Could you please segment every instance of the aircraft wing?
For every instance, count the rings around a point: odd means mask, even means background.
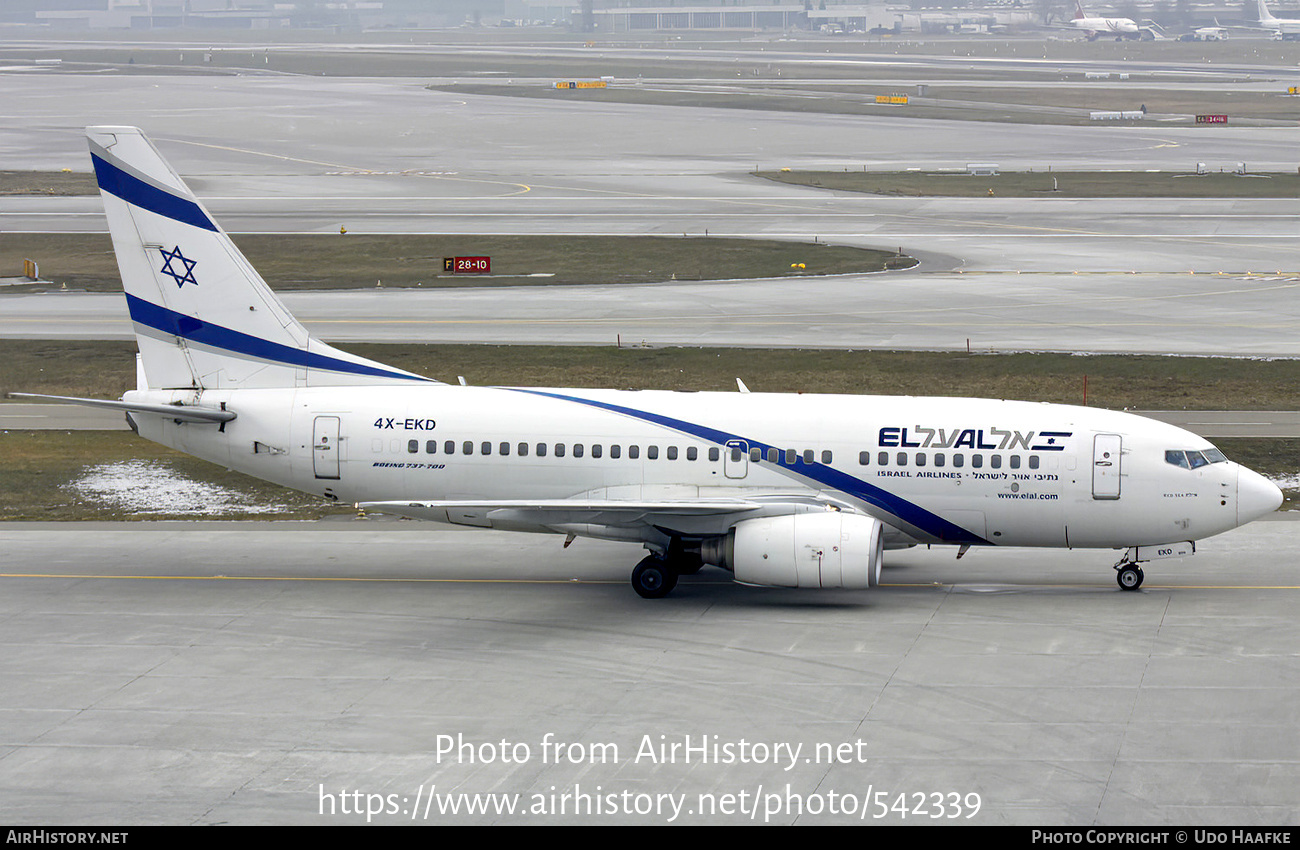
[[[554,500],[444,501],[386,501],[357,503],[361,510],[444,523],[507,530],[567,532],[574,526],[592,526],[610,529],[656,528],[690,536],[720,535],[741,519],[850,508],[835,501],[793,495],[751,498],[644,501],[569,499]]]

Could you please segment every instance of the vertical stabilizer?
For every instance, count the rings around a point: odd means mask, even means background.
[[[97,181],[100,189],[148,386],[153,389],[221,389],[406,383],[428,379],[342,352],[315,339],[298,323],[139,128],[127,127],[90,127],[87,131]]]

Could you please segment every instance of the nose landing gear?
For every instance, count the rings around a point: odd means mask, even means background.
[[[1117,583],[1121,590],[1130,591],[1135,591],[1139,589],[1144,579],[1144,574],[1142,570],[1137,564],[1122,562],[1115,566],[1117,573]]]

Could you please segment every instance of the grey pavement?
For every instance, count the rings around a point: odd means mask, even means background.
[[[1296,522],[1261,522],[1202,543],[1195,557],[1151,566],[1141,593],[1118,591],[1107,552],[972,551],[958,563],[949,548],[891,553],[878,591],[814,593],[744,588],[707,569],[664,600],[642,601],[625,582],[637,548],[593,541],[445,529],[414,523],[0,524],[0,679],[0,791],[10,823],[359,824],[368,819],[349,812],[380,799],[379,823],[666,823],[665,795],[679,795],[681,823],[746,823],[748,815],[705,809],[725,793],[758,802],[757,823],[864,823],[830,810],[828,800],[958,793],[966,807],[954,818],[908,816],[869,809],[864,822],[1099,825],[1296,824],[1300,744],[1291,709],[1299,696]],[[543,814],[425,814],[429,791],[543,804]],[[685,743],[727,746],[728,758],[677,753],[654,761],[643,747]],[[616,795],[607,808],[574,813],[581,793]],[[777,760],[778,747],[802,745],[793,764]],[[648,808],[626,815],[621,800]]]

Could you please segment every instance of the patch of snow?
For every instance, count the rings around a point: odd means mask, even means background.
[[[134,460],[98,465],[85,470],[82,476],[66,485],[84,499],[135,514],[211,516],[233,514],[265,514],[281,512],[291,509],[285,504],[253,503],[247,494],[213,484],[192,480],[177,473],[165,463]]]
[[[1300,489],[1300,474],[1294,474],[1283,476],[1265,476],[1277,486],[1282,489]]]

